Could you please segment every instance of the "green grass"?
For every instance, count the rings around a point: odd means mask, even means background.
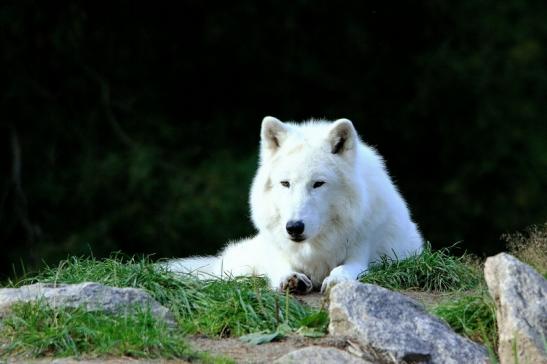
[[[54,353],[59,356],[77,356],[83,353],[93,356],[107,354],[119,356],[148,357],[184,358],[189,359],[196,357],[188,348],[180,334],[169,329],[164,322],[155,320],[148,310],[136,309],[132,315],[118,316],[97,312],[87,312],[82,309],[53,309],[43,302],[21,303],[14,307],[12,314],[5,319],[1,330],[2,337],[10,339],[3,347],[3,352],[7,355],[15,355],[26,353],[32,356],[42,356]]]
[[[437,291],[441,292],[471,289],[477,287],[481,280],[480,272],[474,266],[468,256],[457,257],[449,254],[449,248],[433,251],[428,243],[421,254],[411,256],[405,259],[401,260],[384,257],[377,264],[373,264],[366,273],[359,278],[361,282],[379,285],[392,290],[400,290],[411,289],[425,291]]]
[[[302,305],[288,294],[281,294],[270,290],[263,278],[233,278],[220,280],[200,281],[190,276],[178,276],[146,258],[127,258],[116,255],[108,259],[82,258],[73,257],[63,261],[57,267],[46,267],[40,274],[9,283],[14,287],[37,282],[76,283],[91,281],[117,287],[133,287],[145,289],[158,301],[173,312],[179,325],[177,329],[167,332],[165,327],[150,317],[143,316],[142,312],[131,318],[92,314],[76,310],[54,310],[31,305],[14,313],[10,319],[14,322],[28,322],[28,330],[14,330],[3,331],[2,336],[9,341],[8,351],[38,356],[46,354],[56,356],[73,355],[130,355],[138,357],[185,357],[189,355],[183,344],[183,335],[196,333],[220,337],[243,335],[256,332],[276,332],[281,325],[292,331],[300,330],[309,336],[324,335],[328,321],[326,314]],[[118,340],[131,342],[129,333],[141,336],[146,321],[151,331],[147,341],[136,342],[135,346],[124,349],[125,354],[109,343]],[[40,338],[41,333],[38,327],[46,327],[49,334]],[[83,341],[79,335],[83,332],[94,332]],[[172,337],[181,342],[179,346],[173,344]],[[90,323],[91,318],[101,322]]]
[[[196,303],[195,313],[181,321],[182,325],[189,332],[199,332],[211,335],[230,336],[238,336],[257,331],[275,331],[280,324],[288,325],[292,329],[298,329],[314,311],[304,306],[288,295],[282,295],[270,290],[264,279],[254,278],[238,278],[222,281],[218,280],[209,282],[202,287],[203,299]]]
[[[469,338],[474,341],[482,343],[488,348],[490,355],[495,357],[497,350],[498,331],[496,322],[495,307],[493,300],[487,292],[485,287],[481,287],[475,293],[464,296],[452,302],[445,302],[438,305],[431,310],[433,314],[441,318],[457,332]]]

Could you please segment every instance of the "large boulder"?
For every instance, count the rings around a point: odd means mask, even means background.
[[[547,363],[547,355],[545,349],[547,342],[547,282],[542,276],[529,266],[510,255],[505,253],[501,253],[495,256],[487,258],[484,269],[485,277],[489,291],[495,302],[496,308],[496,315],[499,332],[499,344],[498,355],[501,363]]]
[[[439,319],[428,314],[420,304],[408,297],[375,285],[360,283],[356,281],[341,282],[330,291],[330,319],[329,332],[334,335],[344,335],[354,337],[361,346],[362,350],[372,355],[376,361],[384,363],[485,363],[489,361],[487,350],[483,347],[457,334]]]
[[[166,321],[170,326],[175,324],[174,316],[168,309],[161,305],[142,289],[113,287],[91,282],[76,284],[54,284],[40,283],[23,286],[19,288],[6,288],[0,289],[0,318],[10,312],[11,307],[17,303],[41,300],[52,307],[81,307],[89,311],[101,311],[109,313],[124,313],[137,307],[149,308],[154,317]]]

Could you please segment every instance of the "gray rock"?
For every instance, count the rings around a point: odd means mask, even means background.
[[[76,284],[48,284],[40,283],[14,288],[6,288],[0,289],[0,318],[8,313],[15,303],[43,300],[52,307],[82,307],[89,311],[101,311],[111,313],[123,313],[133,309],[137,306],[149,307],[152,314],[157,318],[165,321],[170,325],[175,325],[174,315],[166,308],[153,299],[148,293],[141,289],[111,287],[91,282]]]
[[[380,363],[485,363],[489,361],[487,350],[483,347],[457,334],[439,319],[428,314],[422,306],[410,298],[398,293],[370,284],[363,284],[356,281],[341,282],[330,291],[330,321],[329,330],[330,334],[352,336],[357,340],[363,351],[371,354]]]
[[[484,269],[485,277],[490,293],[495,302],[497,321],[499,332],[499,347],[498,352],[501,364],[514,363],[516,355],[519,363],[547,363],[547,354],[545,350],[547,343],[547,282],[542,276],[529,266],[510,255],[505,253],[501,253],[495,256],[487,258]]]
[[[360,364],[364,364],[371,363],[348,353],[342,350],[330,347],[310,346],[290,352],[275,361],[278,364],[298,364],[337,363]]]

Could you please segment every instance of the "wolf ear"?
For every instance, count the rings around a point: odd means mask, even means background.
[[[356,143],[357,135],[356,131],[351,121],[347,119],[339,119],[334,121],[331,127],[331,129],[328,135],[328,140],[331,150],[331,154],[338,154],[342,155],[347,151],[353,149]]]
[[[266,116],[262,121],[261,132],[261,137],[262,145],[263,149],[267,151],[272,154],[278,150],[286,138],[288,130],[286,125],[276,118],[270,116]]]

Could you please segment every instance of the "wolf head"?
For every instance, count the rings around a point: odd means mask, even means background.
[[[250,200],[252,219],[259,232],[271,234],[275,242],[290,243],[303,243],[318,240],[324,241],[329,231],[344,227],[350,218],[346,210],[356,211],[355,204],[359,202],[355,192],[356,184],[355,165],[360,141],[352,122],[346,119],[340,119],[333,122],[313,121],[301,124],[284,123],[273,117],[265,117],[262,122],[261,135],[260,165],[251,190]]]

